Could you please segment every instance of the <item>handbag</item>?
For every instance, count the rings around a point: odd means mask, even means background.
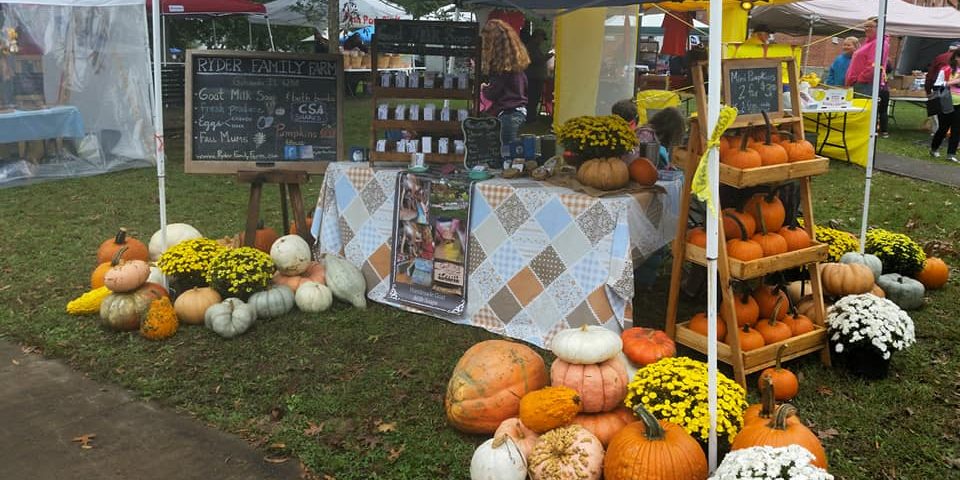
[[[927,110],[928,116],[931,116],[941,114],[947,115],[953,113],[954,109],[952,98],[952,95],[949,88],[941,86],[934,86],[927,98]]]

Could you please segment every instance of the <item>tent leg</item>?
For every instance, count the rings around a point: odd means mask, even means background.
[[[253,38],[252,27],[252,23],[250,23],[248,18],[248,50],[253,50]]]
[[[809,62],[810,48],[811,46],[813,30],[814,26],[814,22],[813,18],[809,18],[809,24],[808,37],[806,45],[806,51],[804,57],[802,72],[806,73]]]
[[[272,30],[270,22],[269,17],[266,17],[266,22],[268,31],[268,35],[270,43],[270,51],[275,51],[275,48],[274,39],[272,35]]]

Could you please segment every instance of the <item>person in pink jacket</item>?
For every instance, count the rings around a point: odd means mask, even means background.
[[[872,95],[872,86],[874,78],[875,54],[877,43],[877,17],[872,17],[865,23],[864,28],[866,37],[861,47],[854,52],[845,79],[846,86],[853,87],[856,93],[868,96]],[[888,137],[888,120],[889,90],[886,84],[886,77],[885,73],[889,51],[889,37],[885,35],[883,39],[881,68],[880,91],[878,106],[879,116],[879,134],[883,137]]]

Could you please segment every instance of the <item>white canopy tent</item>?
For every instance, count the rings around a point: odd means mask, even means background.
[[[377,18],[389,18],[393,19],[406,18],[411,18],[404,9],[399,6],[384,0],[341,0],[340,5],[340,28],[351,28],[372,25]],[[275,0],[265,4],[267,11],[266,17],[250,17],[250,23],[264,24],[268,22],[272,25],[312,27],[321,31],[326,29],[326,20],[322,18],[312,20],[298,7],[298,3],[304,0]],[[325,12],[325,8],[320,9]]]
[[[654,29],[661,28],[666,15],[663,13],[646,13],[642,15],[641,29]],[[605,26],[611,27],[624,26],[624,15],[616,15],[608,18],[605,22]],[[694,18],[693,23],[694,28],[706,31],[709,25]],[[636,27],[637,16],[630,15],[629,17],[629,27]]]
[[[456,4],[448,4],[434,11],[419,18],[423,20],[450,21],[469,22],[473,22],[477,21],[475,12],[466,11],[457,7]]]
[[[813,32],[817,34],[832,35],[849,28],[862,29],[861,25],[868,18],[877,16],[879,5],[878,0],[810,0],[799,2],[770,6],[758,6],[751,13],[752,23],[767,25],[775,31],[793,34],[807,35],[811,20],[813,21]],[[949,7],[924,7],[915,5],[902,0],[888,0],[886,34],[894,36],[912,36],[934,38],[960,38],[960,11]]]

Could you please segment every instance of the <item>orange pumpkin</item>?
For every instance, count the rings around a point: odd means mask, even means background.
[[[608,412],[590,413],[583,413],[579,414],[572,420],[571,424],[578,424],[592,433],[600,440],[604,447],[607,447],[615,435],[627,425],[635,421],[636,419],[631,411],[622,406],[620,406]]]
[[[311,261],[306,269],[301,275],[291,276],[283,275],[279,272],[276,272],[273,277],[273,283],[277,285],[285,285],[295,292],[303,282],[311,281],[316,283],[325,284],[326,274],[324,264],[316,261]]]
[[[769,231],[777,231],[782,228],[786,215],[784,206],[777,194],[777,190],[775,188],[766,193],[755,193],[745,204],[743,210],[752,215],[759,226],[761,218]],[[758,217],[756,207],[758,203],[760,206],[760,214]]]
[[[120,258],[123,260],[136,260],[149,261],[149,252],[147,246],[137,239],[130,236],[125,228],[121,228],[115,236],[102,242],[97,251],[97,261],[98,265],[106,262],[111,262],[116,253],[126,246],[127,248]]]
[[[92,273],[90,282],[92,289],[95,289],[104,286],[104,278],[106,274],[111,268],[113,266],[111,261],[107,261],[99,264]]]
[[[615,357],[598,364],[571,364],[557,357],[551,366],[551,386],[563,386],[571,388],[579,394],[582,405],[582,412],[593,413],[611,410],[621,403],[625,397],[628,380],[625,367],[619,357]]]
[[[519,448],[524,459],[529,458],[529,454],[533,449],[539,437],[537,433],[523,425],[518,417],[512,417],[503,421],[496,430],[494,434],[494,438],[500,437],[503,433],[512,438]]]
[[[449,423],[457,429],[469,433],[493,433],[504,420],[518,415],[520,400],[524,395],[547,385],[549,377],[542,357],[529,347],[519,343],[500,340],[488,340],[476,344],[466,351],[454,368],[445,397],[445,409]]]
[[[790,132],[779,132],[783,135],[788,137],[778,142],[785,150],[787,154],[789,162],[794,162],[814,159],[816,155],[814,145],[805,139],[798,139]]]
[[[725,217],[733,219],[739,230],[740,234],[740,238],[734,238],[727,241],[726,245],[727,253],[731,257],[745,262],[755,260],[763,257],[763,250],[761,246],[747,237],[745,228],[741,222],[736,217],[725,215]]]
[[[658,179],[659,174],[655,165],[648,159],[644,157],[638,157],[632,162],[630,164],[628,168],[630,178],[641,185],[648,186],[655,185]]]
[[[795,374],[791,371],[781,367],[781,361],[783,352],[789,345],[783,344],[777,350],[775,362],[775,366],[762,371],[760,378],[769,378],[772,382],[774,394],[774,398],[779,401],[787,401],[792,399],[799,393],[799,381]],[[758,386],[763,387],[762,380]]]
[[[269,254],[273,243],[281,237],[272,227],[265,227],[263,221],[259,220],[257,226],[254,239],[253,247],[264,252]],[[246,245],[245,240],[245,232],[241,232],[239,235],[239,241],[241,246]]]
[[[760,245],[764,256],[772,256],[788,252],[788,246],[786,240],[777,233],[768,231],[761,212],[761,208],[759,204],[755,204],[756,212],[756,217],[759,221],[760,231],[751,238]]]
[[[582,411],[582,403],[578,392],[571,388],[563,386],[548,386],[526,394],[520,399],[519,410],[519,417],[522,423],[533,431],[541,434],[559,427],[569,425],[573,418]]]
[[[688,326],[689,329],[706,337],[708,333],[708,318],[706,312],[700,312],[691,317]],[[718,316],[717,321],[717,337],[718,341],[724,341],[727,332],[726,329],[726,325]]]
[[[777,301],[772,314],[769,318],[763,319],[757,322],[756,329],[762,336],[765,344],[769,345],[786,340],[792,336],[792,332],[791,328],[787,323],[777,320],[782,308],[782,297]]]
[[[756,232],[757,226],[756,221],[753,216],[740,209],[729,207],[722,210],[723,225],[725,238],[727,240],[740,237],[741,235],[739,226],[735,223],[737,219],[741,222],[748,238],[753,236]]]
[[[825,294],[833,296],[841,296],[868,293],[874,288],[874,274],[867,265],[854,263],[839,263],[830,262],[819,264],[823,290]]]
[[[743,352],[754,350],[765,346],[765,342],[764,338],[757,330],[752,328],[748,325],[743,325],[738,332],[739,341],[741,349]]]
[[[706,248],[706,244],[707,240],[706,233],[704,227],[695,227],[688,230],[686,236],[687,242],[701,247],[702,248]]]
[[[578,181],[583,185],[606,191],[619,189],[626,186],[630,180],[630,175],[627,166],[620,158],[614,157],[609,158],[593,159],[585,161],[578,169],[576,176]]]
[[[941,259],[936,257],[927,257],[924,263],[922,270],[918,273],[917,278],[927,289],[938,289],[944,286],[949,279],[949,268],[945,262]]]
[[[791,423],[787,419],[797,413],[796,408],[789,404],[785,404],[779,407],[773,419],[767,422],[757,422],[744,427],[736,436],[730,450],[736,450],[758,446],[783,447],[795,444],[805,448],[813,454],[815,458],[812,464],[824,469],[828,469],[826,454],[821,443],[813,432],[800,422]]]
[[[744,292],[739,295],[735,295],[733,300],[737,323],[738,327],[744,325],[754,326],[760,318],[759,307],[757,303],[749,293]],[[726,322],[727,308],[720,308],[719,313],[721,318]]]
[[[605,480],[623,480],[646,479],[671,480],[706,480],[708,473],[707,459],[698,442],[680,426],[664,420],[658,420],[644,409],[642,405],[638,405],[635,410],[641,421],[629,424],[616,434],[610,443],[606,453],[603,472]]]
[[[806,231],[806,230],[795,225],[788,225],[781,228],[778,232],[779,235],[785,239],[788,251],[794,251],[809,247],[812,243],[810,236]]]
[[[811,318],[798,312],[796,306],[792,306],[789,313],[783,319],[791,328],[792,336],[796,336],[811,332],[816,328]]]
[[[736,168],[744,169],[760,167],[763,163],[759,152],[747,145],[750,139],[749,135],[744,135],[740,140],[740,144],[738,148],[732,148],[720,149],[720,162]]]
[[[759,153],[761,160],[763,166],[775,165],[788,163],[788,156],[786,151],[781,145],[774,143],[773,138],[771,124],[768,116],[766,112],[762,112],[766,124],[765,141],[760,144],[755,144],[753,148]]]
[[[622,351],[630,361],[637,365],[644,366],[654,363],[665,357],[671,357],[675,355],[676,349],[674,341],[664,332],[659,330],[639,327],[633,327],[622,331],[621,338],[623,344]]]
[[[298,234],[297,224],[294,220],[290,223],[289,230],[290,234]],[[308,232],[311,230],[313,217],[309,216],[305,218],[306,227]]]
[[[773,318],[775,308],[779,301],[788,306],[789,299],[779,286],[774,286],[760,285],[752,294],[758,305],[760,318]],[[780,320],[787,314],[786,309],[780,310],[775,319]]]

